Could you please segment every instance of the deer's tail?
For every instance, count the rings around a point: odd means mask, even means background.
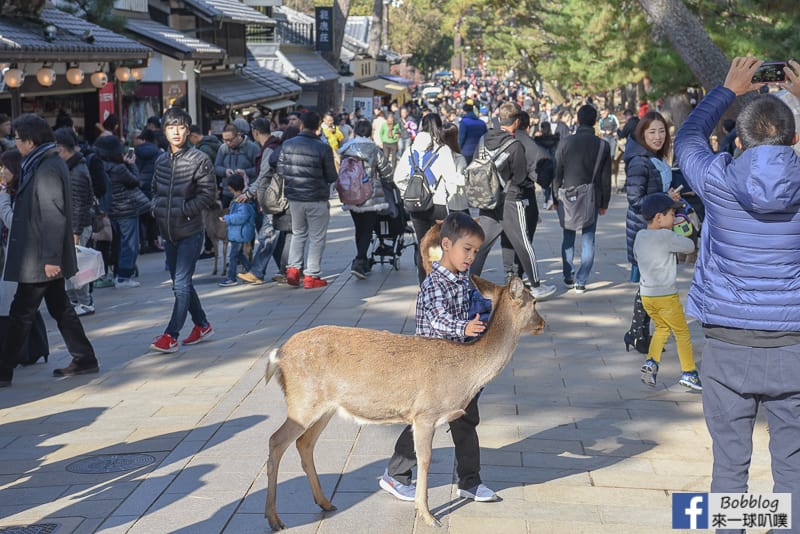
[[[268,362],[265,377],[265,385],[270,381],[273,376],[279,369],[279,360],[278,355],[279,349],[275,348],[270,351],[268,358]]]

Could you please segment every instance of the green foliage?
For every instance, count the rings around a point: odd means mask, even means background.
[[[109,29],[120,34],[125,28],[125,19],[119,16],[113,15],[112,11],[114,7],[114,0],[69,0],[68,5],[59,4],[60,8],[75,15],[84,17],[87,21]]]
[[[403,6],[399,8],[390,8],[389,17],[389,37],[391,48],[398,53],[411,56],[407,61],[428,75],[441,68],[449,65],[452,54],[452,30],[443,32],[444,17],[442,12],[438,9],[440,2],[436,0],[404,0]]]

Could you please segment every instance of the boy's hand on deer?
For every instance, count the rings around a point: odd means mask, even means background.
[[[467,325],[465,328],[465,335],[471,337],[476,336],[485,331],[486,328],[484,323],[480,319],[479,314],[476,314],[475,318],[467,323]]]

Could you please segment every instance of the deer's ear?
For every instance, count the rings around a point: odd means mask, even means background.
[[[509,284],[509,294],[515,302],[520,302],[526,290],[525,286],[521,279],[517,277],[513,277]]]
[[[491,300],[494,302],[496,299],[495,295],[496,295],[500,287],[495,284],[476,275],[472,275],[471,279],[473,283],[476,287],[478,291],[482,296]]]

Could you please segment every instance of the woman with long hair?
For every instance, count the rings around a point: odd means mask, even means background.
[[[639,283],[639,270],[633,252],[633,244],[637,233],[648,225],[642,217],[640,209],[643,197],[656,192],[666,192],[676,201],[680,200],[680,193],[671,189],[672,173],[670,164],[666,161],[671,149],[671,141],[668,122],[659,112],[646,112],[627,142],[624,157],[626,168],[626,187],[628,203],[626,226],[627,253],[631,268],[630,282]],[[637,290],[634,305],[631,327],[624,337],[627,351],[629,345],[633,345],[638,352],[648,353],[650,337],[650,319],[642,306],[640,294]]]
[[[394,180],[403,194],[415,166],[426,169],[425,174],[433,193],[433,207],[425,211],[410,214],[417,239],[421,240],[427,231],[439,220],[443,220],[448,215],[448,199],[457,192],[459,186],[464,186],[464,177],[458,172],[451,148],[446,143],[442,119],[437,113],[428,113],[422,118],[419,131],[411,147],[399,158],[395,169]],[[417,258],[419,284],[423,281],[426,275],[422,260]]]

